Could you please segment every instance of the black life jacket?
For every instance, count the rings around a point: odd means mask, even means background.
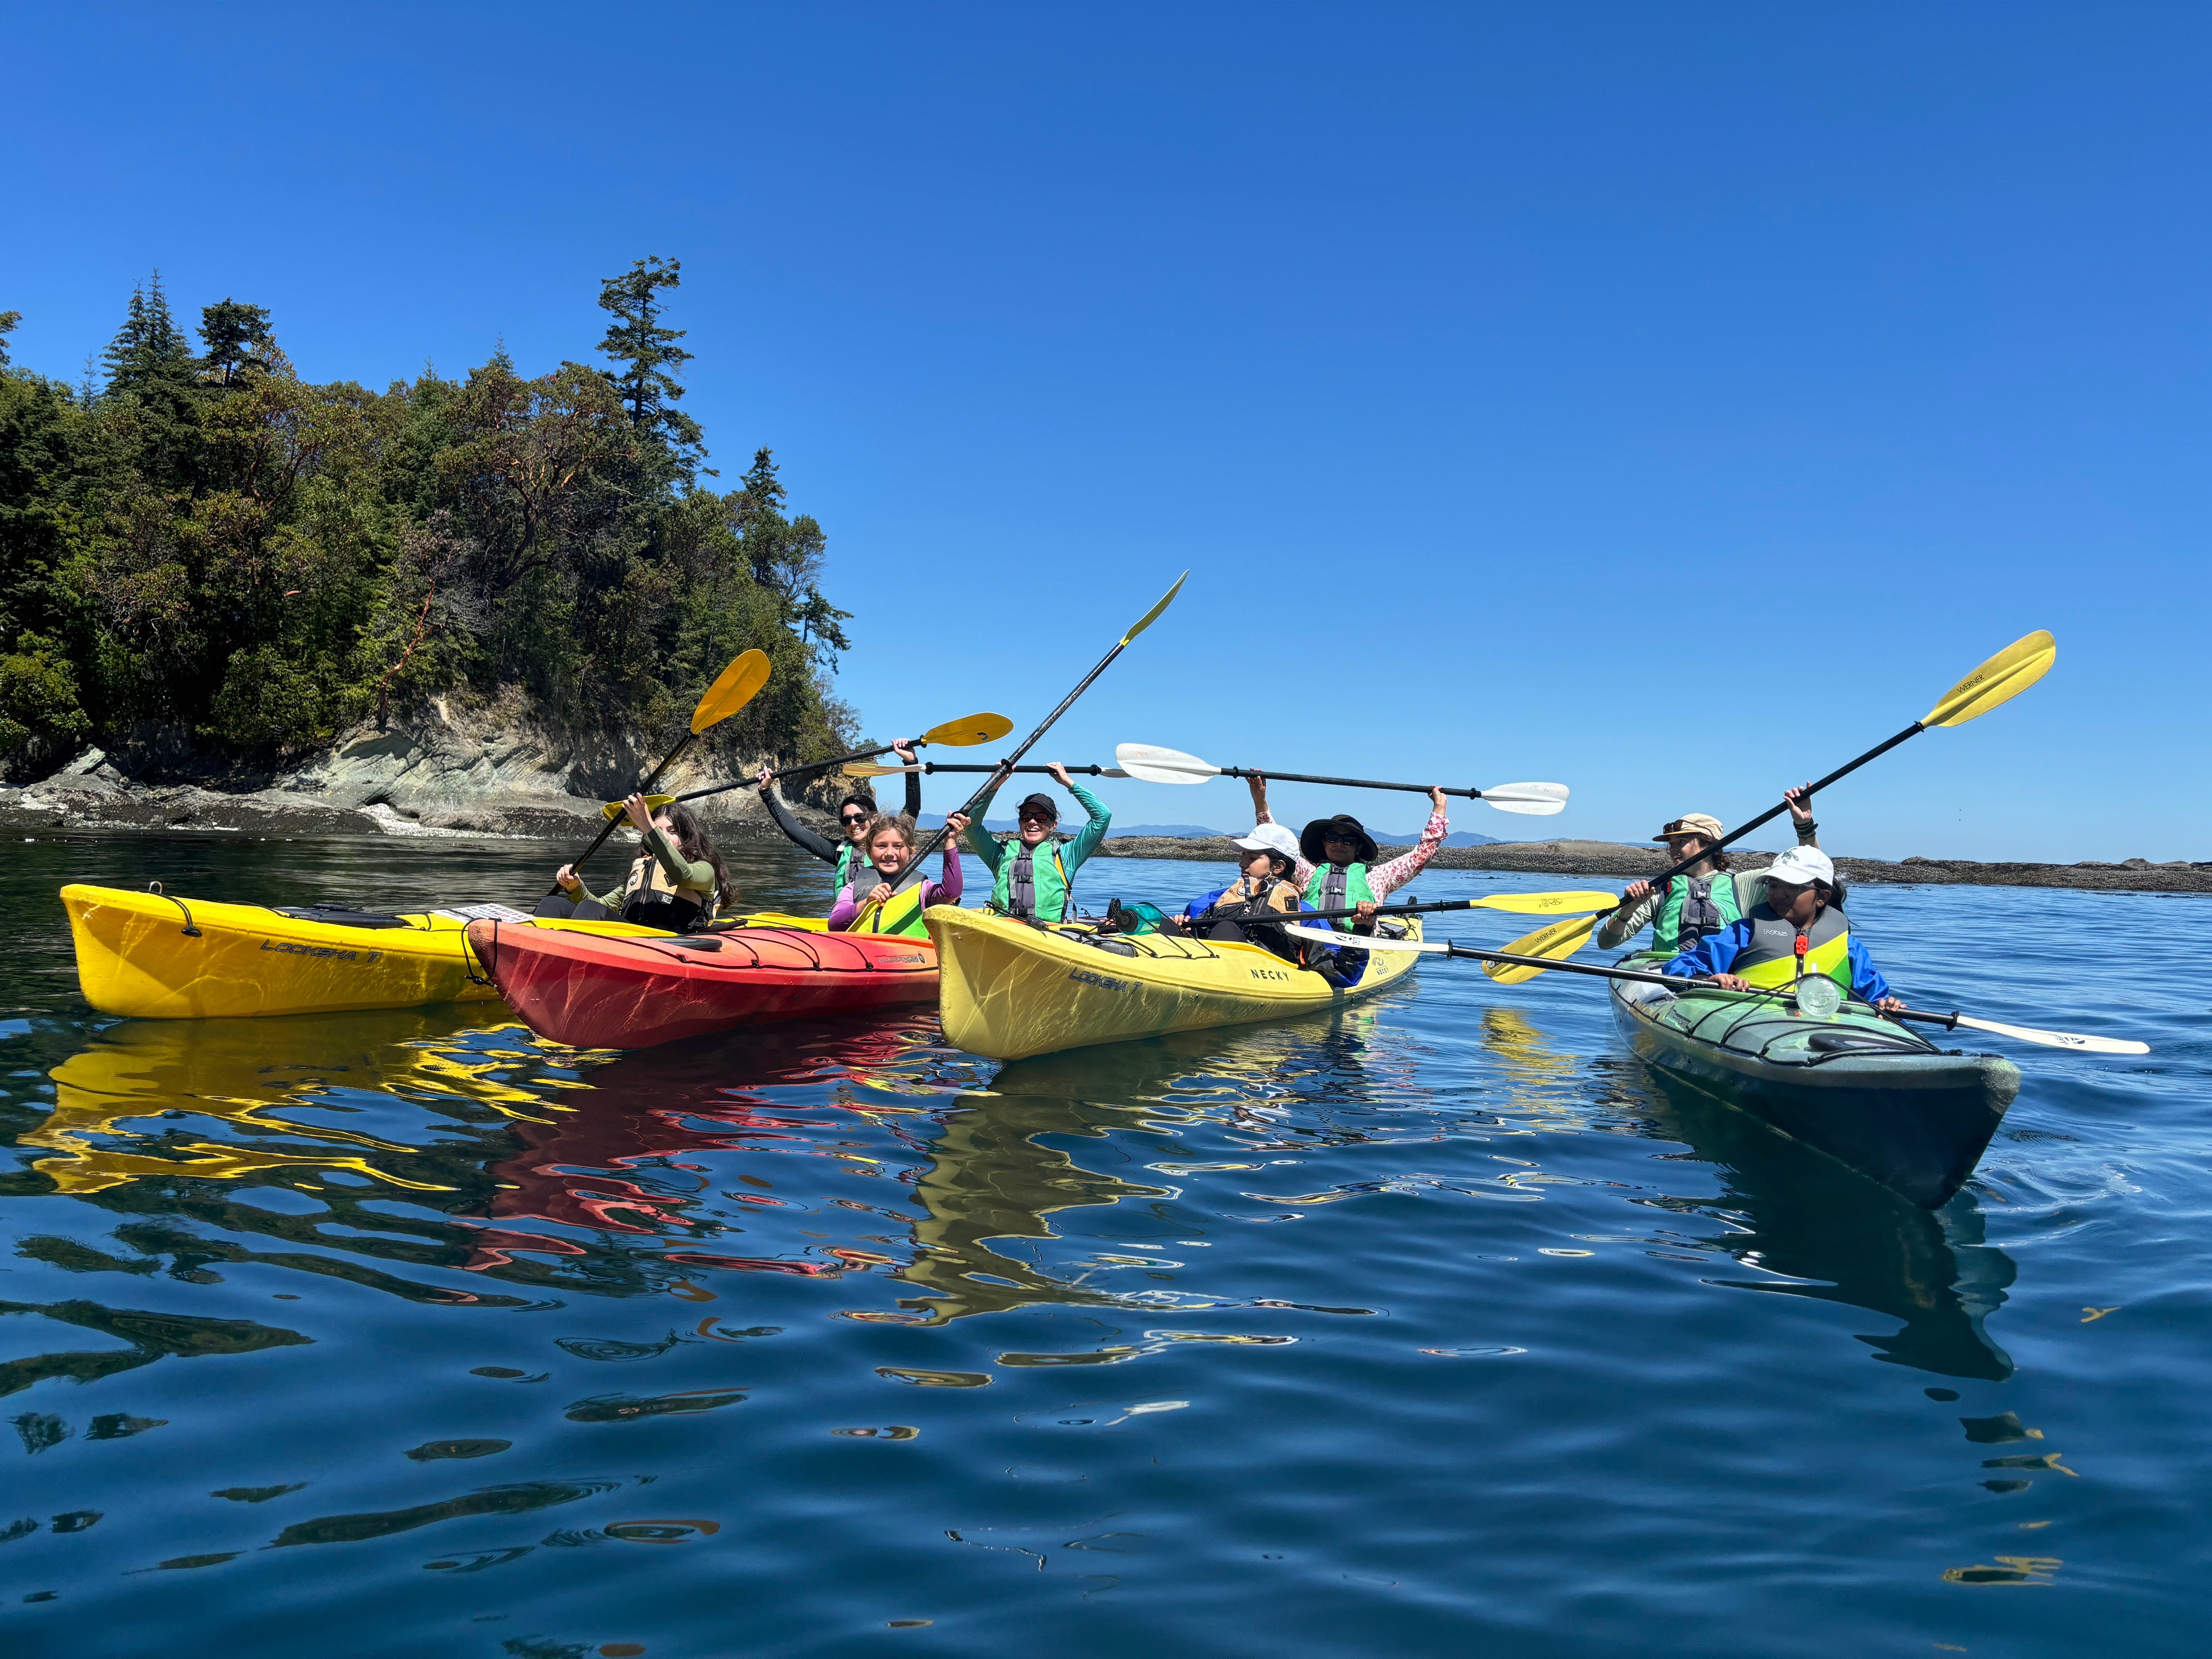
[[[1304,966],[1304,943],[1284,932],[1281,923],[1296,916],[1297,890],[1294,884],[1272,876],[1256,895],[1244,899],[1225,902],[1218,898],[1196,918],[1191,932],[1203,938],[1243,941],[1256,945],[1297,965]],[[1293,908],[1287,913],[1273,908],[1268,902],[1279,888],[1288,890],[1293,900]]]

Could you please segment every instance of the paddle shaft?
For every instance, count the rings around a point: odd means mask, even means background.
[[[994,774],[1011,770],[1121,654],[1139,630],[1124,635],[1018,748],[993,770]],[[935,831],[892,884],[894,892],[913,875],[922,870],[928,857],[943,844],[950,830],[949,822]],[[972,818],[975,808],[1000,786],[988,780],[957,811]]]
[[[1215,769],[1219,775],[1243,779],[1259,778],[1263,780],[1429,794],[1431,786],[1419,785],[1230,767]],[[1441,793],[1474,799],[1484,799],[1480,789],[1443,787]]]
[[[687,732],[684,738],[640,785],[633,793],[642,795],[652,793],[653,786],[696,738],[697,732]],[[618,823],[624,821],[624,815],[618,814],[608,820],[589,847],[570,864],[571,869],[579,869],[605,842]],[[557,882],[547,893],[548,897],[559,894],[562,890]]]
[[[1683,860],[1657,876],[1646,878],[1653,889],[1661,889],[1675,876],[1685,873],[1713,855],[1789,810],[1786,799],[1733,831],[1692,858]],[[1808,787],[1802,793],[1808,802],[1820,791],[1926,729],[1923,722],[1916,721],[1907,728]]]
[[[1689,977],[1581,963],[1556,959],[1507,953],[1466,946],[1452,941],[1443,954],[1449,957],[1463,957],[1516,966],[1536,966],[1553,971],[1563,971],[1592,976],[1656,984],[1679,992],[1699,982]]]
[[[1002,763],[923,763],[915,767],[890,769],[897,773],[915,770],[932,775],[939,773],[972,773],[1048,774],[1051,769],[1042,765],[1020,765],[1009,767]],[[1072,774],[1097,776],[1119,775],[1118,769],[1093,765],[1066,765],[1062,769]]]

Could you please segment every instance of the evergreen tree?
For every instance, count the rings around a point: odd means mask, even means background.
[[[106,392],[161,393],[188,385],[195,365],[185,336],[173,322],[157,270],[149,287],[134,289],[124,322],[102,359],[107,372]]]
[[[268,372],[271,366],[273,340],[267,308],[238,303],[227,296],[223,301],[204,307],[199,333],[208,349],[202,366],[208,380],[225,389],[242,382],[251,374]]]
[[[623,368],[607,377],[617,386],[635,428],[657,438],[686,484],[692,483],[706,454],[699,424],[673,406],[685,394],[674,373],[694,356],[677,343],[687,332],[662,326],[659,290],[680,287],[680,261],[652,257],[636,261],[623,276],[604,280],[599,305],[615,317],[598,349]]]
[[[7,337],[20,325],[22,318],[20,312],[11,310],[0,313],[0,368],[9,367],[9,360],[7,349]]]

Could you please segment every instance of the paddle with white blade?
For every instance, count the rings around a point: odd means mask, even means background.
[[[1540,971],[1559,971],[1657,985],[1679,992],[1698,987],[1711,988],[1711,981],[1654,972],[1574,963],[1469,947],[1453,941],[1420,941],[1343,935],[1327,929],[1291,923],[1283,927],[1285,933],[1323,945],[1371,951],[1418,952],[1475,960],[1489,965],[1528,966]],[[2044,1030],[1984,1020],[1959,1013],[1942,1014],[1907,1009],[1886,1010],[1884,1017],[1940,1025],[1949,1030],[1965,1027],[2029,1043],[2084,1053],[2118,1055],[2138,1055],[2149,1054],[2149,1046],[2140,1042]]]
[[[1116,745],[1117,762],[1130,777],[1155,783],[1196,785],[1217,775],[1245,779],[1258,777],[1279,781],[1427,794],[1431,786],[1282,772],[1267,769],[1216,766],[1195,756],[1152,744],[1127,743]],[[1443,794],[1480,800],[1501,811],[1534,816],[1549,816],[1562,811],[1570,794],[1567,786],[1546,781],[1504,784],[1488,789],[1443,788]]]

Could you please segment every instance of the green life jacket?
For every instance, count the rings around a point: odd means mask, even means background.
[[[926,879],[913,887],[900,890],[882,904],[863,904],[848,931],[924,938],[929,936],[923,918],[923,900],[930,884]]]
[[[848,840],[839,850],[836,866],[836,877],[837,886],[842,888],[852,881],[852,866],[855,858],[860,855],[861,848]]]
[[[988,907],[994,911],[1020,920],[1042,918],[1055,921],[1067,921],[1073,915],[1072,887],[1057,842],[1048,838],[1033,850],[1017,840],[1003,844]],[[1039,858],[1037,854],[1049,848],[1049,860]]]
[[[1784,989],[1795,984],[1800,975],[1796,927],[1762,902],[1752,909],[1753,937],[1725,970],[1762,989]],[[1828,975],[1849,992],[1853,981],[1849,959],[1850,932],[1848,920],[1839,908],[1826,906],[1806,931],[1807,950],[1802,962],[1804,975]]]
[[[1677,875],[1669,882],[1662,904],[1654,921],[1654,948],[1670,957],[1692,949],[1705,938],[1722,932],[1741,918],[1734,879],[1724,872],[1699,878]]]
[[[1359,863],[1340,866],[1331,863],[1318,866],[1305,891],[1304,900],[1319,910],[1345,909],[1363,902],[1379,902],[1367,879],[1368,865]],[[1340,918],[1328,924],[1340,931],[1351,931],[1352,919]]]

